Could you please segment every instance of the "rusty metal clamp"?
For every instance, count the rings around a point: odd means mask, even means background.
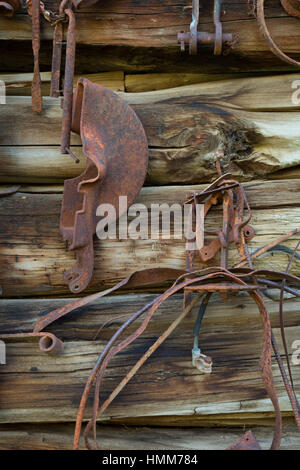
[[[5,1],[0,1],[0,16],[11,17],[16,13],[21,10],[22,6],[22,0],[9,0]]]
[[[182,31],[178,33],[178,41],[181,46],[181,50],[185,51],[185,44],[189,43],[189,54],[196,55],[198,51],[198,45],[214,45],[214,55],[221,55],[223,43],[231,43],[233,40],[233,34],[223,34],[222,30],[221,15],[222,0],[214,0],[214,8],[213,17],[215,28],[215,33],[198,32],[199,14],[199,0],[193,0],[192,9],[192,21],[190,25],[190,32],[184,32]]]
[[[70,290],[75,293],[81,292],[88,284],[92,276],[94,263],[93,244],[93,237],[99,217],[96,216],[97,207],[101,204],[110,204],[116,209],[116,218],[120,217],[134,201],[142,186],[146,176],[148,160],[148,146],[144,130],[140,121],[133,110],[126,102],[113,92],[84,78],[80,78],[74,96],[72,130],[81,136],[83,151],[87,159],[87,167],[83,174],[75,178],[65,181],[61,216],[60,229],[63,237],[69,244],[69,249],[76,252],[77,261],[75,266],[65,274],[65,281],[69,286]],[[127,197],[127,207],[119,208],[119,199],[122,195]],[[112,223],[117,219],[111,219],[108,224]]]
[[[269,46],[270,50],[279,58],[283,61],[292,65],[300,67],[300,62],[293,59],[286,55],[280,48],[275,41],[270,33],[266,24],[264,12],[264,8],[265,0],[257,0],[256,7],[257,20],[259,27],[261,33],[264,38]],[[280,0],[283,7],[287,13],[293,16],[300,18],[300,4],[299,0]]]

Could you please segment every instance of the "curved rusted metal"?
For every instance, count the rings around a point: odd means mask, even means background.
[[[99,219],[96,214],[97,208],[100,204],[111,204],[116,210],[116,218],[108,219],[108,225],[116,221],[133,202],[142,187],[146,176],[148,161],[148,146],[144,130],[140,121],[130,106],[121,98],[112,91],[81,77],[78,82],[74,97],[72,130],[81,136],[83,151],[87,159],[86,171],[78,177],[65,181],[61,216],[60,229],[63,237],[69,244],[69,249],[75,251],[77,260],[76,265],[65,274],[65,281],[69,286],[70,290],[75,293],[81,292],[89,284],[93,271],[93,236],[96,231],[96,226]],[[127,196],[127,205],[122,208],[119,207],[119,196]]]

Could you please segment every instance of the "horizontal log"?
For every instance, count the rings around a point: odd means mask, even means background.
[[[66,249],[59,232],[59,221],[62,196],[60,187],[60,193],[49,194],[26,192],[20,192],[0,200],[0,223],[2,228],[0,238],[0,254],[2,266],[6,266],[1,273],[0,283],[4,296],[13,296],[54,295],[68,293],[68,288],[63,282],[63,273],[74,264],[74,254]],[[166,233],[158,240],[130,240],[109,239],[105,240],[95,239],[95,268],[93,278],[88,289],[94,291],[113,285],[135,270],[149,267],[164,266],[183,268],[185,264],[185,239],[173,239],[173,226],[171,226],[171,239],[165,239]],[[249,245],[251,251],[260,247],[286,233],[300,226],[299,195],[299,180],[272,182],[252,182],[245,185],[250,204],[253,210],[252,224],[256,235]],[[149,210],[152,204],[173,203],[182,204],[191,192],[202,190],[204,185],[193,186],[151,187],[143,189],[135,202],[145,204]],[[265,266],[266,261],[271,269],[285,270],[289,257],[285,252],[257,259],[256,266]],[[221,210],[213,210],[207,220],[206,225],[207,229],[216,229],[220,227],[221,219]],[[299,275],[300,263],[295,259],[290,271]],[[230,251],[230,264],[237,260],[237,251],[233,247]],[[299,238],[299,234],[287,241],[287,246],[293,248]],[[210,263],[218,263],[218,257]],[[195,265],[204,267],[198,261]]]
[[[223,429],[182,429],[133,427],[107,426],[98,426],[97,433],[99,446],[101,450],[189,450],[223,450],[239,439],[245,430],[239,430],[227,428]],[[58,425],[50,424],[46,425],[20,425],[0,426],[0,450],[71,450],[73,442],[73,426],[64,424]],[[284,423],[284,437],[280,450],[300,450],[299,437],[295,426]],[[269,427],[256,427],[254,431],[255,435],[263,449],[268,449],[272,438],[273,429]],[[79,449],[85,449],[82,441]]]
[[[220,414],[237,415],[241,421],[244,414],[272,413],[272,406],[263,387],[258,365],[261,347],[261,322],[255,305],[248,296],[240,294],[224,303],[216,294],[212,299],[202,324],[199,340],[201,350],[213,358],[213,371],[211,375],[201,375],[191,364],[192,333],[196,311],[187,317],[166,341],[151,357],[129,383],[100,419],[105,422],[115,419],[126,421],[131,418],[150,419],[162,417],[166,418],[176,416],[187,420],[196,416],[215,418],[220,422]],[[125,319],[119,316],[132,313],[153,299],[153,294],[127,294],[102,299],[69,315],[66,319],[53,324],[47,329],[65,342],[65,349],[63,355],[54,357],[42,354],[36,344],[23,342],[7,343],[6,365],[1,365],[0,423],[37,422],[57,422],[74,421],[83,388],[89,373],[107,341]],[[160,307],[142,336],[113,360],[108,369],[102,387],[101,399],[105,399],[136,361],[179,314],[182,308],[182,296],[177,294]],[[1,333],[30,332],[36,319],[52,308],[64,305],[69,299],[16,300],[2,300],[0,314]],[[293,342],[300,337],[299,302],[291,299],[286,305],[285,323],[288,348],[291,355]],[[290,413],[290,406],[276,364],[272,367],[282,413]],[[267,298],[266,304],[278,342],[281,346],[279,327],[278,305]],[[300,382],[300,366],[291,365],[297,390]],[[108,320],[112,321],[102,330],[96,341],[95,335],[100,325],[104,325]],[[85,418],[90,417],[92,400],[90,400]],[[128,329],[128,335],[141,323],[139,319],[136,324]]]
[[[120,95],[134,107],[142,122],[147,135],[150,152],[150,160],[147,180],[149,184],[197,183],[210,180],[216,176],[215,163],[215,154],[220,147],[225,151],[224,166],[241,179],[262,178],[270,177],[274,172],[299,167],[300,163],[298,127],[300,123],[300,115],[297,105],[292,103],[293,83],[300,78],[299,73],[279,76],[241,79],[207,83],[145,93],[124,93]],[[61,111],[59,100],[44,97],[44,110],[41,116],[35,115],[31,109],[31,101],[29,97],[7,97],[8,106],[0,106],[0,155],[1,161],[0,182],[61,182],[65,177],[75,176],[81,172],[84,164],[76,166],[69,157],[61,157],[59,150]],[[81,142],[78,136],[72,135],[73,150],[81,157],[80,148]]]

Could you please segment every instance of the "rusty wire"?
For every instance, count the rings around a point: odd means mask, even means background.
[[[253,260],[272,249],[299,232],[298,228],[294,230],[252,253],[248,251],[244,230],[250,220],[251,212],[243,187],[228,174],[222,175],[204,191],[194,195],[189,200],[195,203],[197,200],[206,203],[206,216],[211,206],[209,199],[218,196],[218,202],[223,204],[223,218],[226,222],[221,229],[208,233],[215,235],[220,242],[215,253],[229,247],[230,243],[235,243],[241,261],[232,267],[227,267],[227,257],[223,258],[222,266],[215,266],[197,270],[193,269],[194,257],[189,260],[188,270],[179,270],[167,268],[157,268],[137,271],[112,288],[74,301],[49,313],[36,323],[33,333],[27,336],[38,336],[48,325],[78,308],[115,291],[123,287],[134,287],[169,280],[174,282],[166,291],[129,317],[113,335],[98,358],[90,374],[81,398],[77,418],[74,439],[74,449],[78,449],[87,400],[94,385],[94,401],[91,419],[87,423],[83,434],[87,448],[98,448],[96,432],[96,421],[144,363],[172,332],[199,301],[204,296],[194,330],[194,346],[201,355],[200,360],[208,361],[204,364],[210,373],[212,359],[200,352],[197,338],[202,318],[208,305],[212,293],[217,292],[226,299],[231,292],[247,291],[257,305],[262,320],[263,344],[260,360],[260,372],[266,390],[273,404],[275,412],[275,431],[271,449],[277,449],[280,445],[282,426],[281,414],[272,376],[271,352],[273,348],[298,427],[300,431],[299,408],[289,363],[284,333],[283,308],[283,291],[300,298],[300,279],[288,272],[300,243],[290,251],[291,256],[285,273],[268,269],[254,269]],[[106,400],[100,406],[100,388],[107,368],[112,358],[139,337],[146,329],[158,308],[173,294],[180,291],[184,292],[186,300],[184,310],[132,368]],[[273,334],[269,317],[263,298],[267,285],[280,290],[279,316],[282,336],[289,373],[288,378]],[[260,448],[253,434],[247,433],[229,449],[245,448],[249,449]],[[126,338],[121,339],[128,327],[144,315],[144,319],[139,327]],[[89,433],[93,431],[93,445],[89,439]],[[12,340],[21,334],[9,335]],[[197,293],[196,299],[191,297],[191,293]],[[223,232],[224,228],[227,233],[227,240]],[[245,218],[244,211],[245,207],[248,213]],[[43,332],[44,336],[49,337],[49,333]],[[230,195],[226,199],[226,193]]]

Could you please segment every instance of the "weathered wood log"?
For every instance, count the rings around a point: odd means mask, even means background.
[[[244,431],[243,427],[239,430],[227,428],[223,429],[193,429],[129,427],[103,425],[98,427],[98,442],[101,450],[198,450],[223,450],[239,439]],[[73,442],[73,426],[66,424],[48,424],[46,425],[18,425],[0,426],[0,450],[71,450]],[[295,426],[288,424],[284,420],[284,437],[282,441],[281,450],[300,450],[299,435]],[[255,427],[254,432],[263,449],[268,449],[272,437],[273,429],[269,427]],[[85,449],[83,441],[79,449]]]
[[[193,419],[196,415],[218,419],[220,424],[220,414],[235,415],[244,421],[244,413],[260,414],[273,412],[272,406],[263,387],[258,365],[261,347],[261,322],[255,305],[248,296],[239,294],[224,303],[217,295],[213,297],[203,321],[199,338],[199,343],[202,350],[214,359],[212,375],[200,375],[191,363],[192,333],[196,311],[186,319],[146,363],[107,410],[101,420],[106,422],[114,418],[125,422],[129,418],[147,419],[155,416],[158,424],[158,417],[179,416]],[[40,352],[37,344],[23,342],[7,343],[7,365],[1,365],[0,423],[35,422],[57,422],[74,421],[83,388],[89,373],[106,342],[123,322],[119,315],[132,313],[153,299],[153,294],[128,294],[103,299],[73,313],[63,320],[53,324],[47,329],[65,341],[65,352],[60,356],[48,356]],[[160,308],[142,336],[112,361],[106,373],[102,388],[101,399],[105,398],[143,353],[179,314],[182,308],[182,295],[175,295]],[[37,318],[44,312],[66,303],[68,299],[22,300],[1,300],[0,316],[1,332],[29,332]],[[293,344],[299,337],[299,301],[291,300],[286,303],[285,322],[288,348],[290,353],[294,351]],[[290,408],[277,366],[273,365],[273,373],[282,411],[289,414]],[[278,305],[268,299],[266,303],[277,340],[280,344]],[[300,382],[300,366],[291,365],[297,390]],[[110,319],[112,323],[103,328],[98,338],[94,340],[98,328]],[[85,418],[91,414],[91,399]],[[135,329],[130,326],[128,335]]]
[[[62,188],[53,190],[61,193],[48,194],[41,192],[32,193],[33,189],[23,191],[0,200],[0,217],[1,233],[0,258],[3,267],[0,282],[4,296],[54,295],[68,292],[68,288],[63,282],[63,273],[74,264],[74,254],[66,249],[59,232],[59,221],[62,196]],[[95,271],[88,290],[95,291],[113,285],[135,270],[149,267],[162,266],[181,268],[185,267],[185,239],[174,239],[172,222],[170,239],[162,238],[152,241],[149,227],[149,239],[128,240],[111,239],[103,240],[95,239]],[[246,183],[245,187],[253,213],[252,222],[256,235],[249,245],[251,251],[260,247],[286,233],[300,226],[299,195],[300,180],[254,182]],[[144,188],[135,202],[145,204],[149,211],[151,204],[182,204],[191,192],[203,189],[204,185],[191,186],[154,187]],[[286,253],[279,253],[273,256],[269,255],[256,261],[256,266],[268,266],[273,269],[285,270],[289,257]],[[221,222],[221,209],[213,209],[206,223],[206,228],[219,229]],[[299,275],[300,263],[295,259],[290,271]],[[299,234],[287,241],[287,246],[293,248],[299,238]],[[234,247],[230,251],[230,263],[234,263],[238,256]],[[211,261],[212,265],[218,262],[218,258]],[[147,218],[150,225],[150,211]],[[196,265],[204,267],[197,261]]]
[[[270,177],[273,172],[290,169],[299,166],[300,162],[298,129],[300,122],[300,115],[297,104],[293,104],[292,94],[298,91],[292,87],[299,78],[299,73],[272,77],[249,78],[208,83],[146,93],[125,93],[121,94],[135,109],[145,127],[150,149],[150,161],[148,175],[148,183],[160,184],[193,183],[210,180],[216,176],[215,163],[216,151],[221,148],[225,153],[224,165],[235,175],[245,180],[255,177]],[[40,117],[32,113],[30,97],[7,97],[9,106],[1,106],[0,111],[0,155],[1,161],[0,182],[61,182],[65,177],[75,176],[81,172],[84,164],[75,165],[69,157],[62,157],[59,151],[61,112],[59,100],[48,98],[44,98],[44,111]],[[80,147],[81,143],[80,138],[74,134],[72,144]],[[81,156],[80,149],[73,148],[74,152]]]
[[[166,89],[195,84],[243,78],[258,76],[262,76],[264,72],[258,72],[256,73],[221,73],[217,74],[199,73],[154,73],[132,74],[127,74],[125,77],[125,91],[131,93],[135,92],[136,93],[159,90]]]

